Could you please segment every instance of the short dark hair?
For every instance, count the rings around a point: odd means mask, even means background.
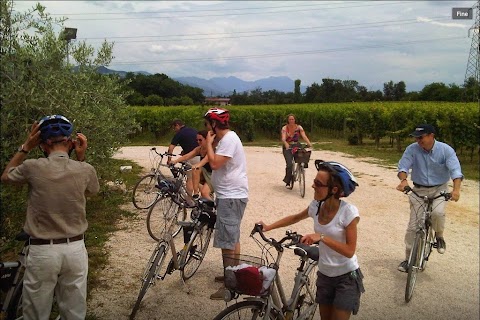
[[[184,126],[184,122],[182,120],[178,119],[174,119],[171,124],[172,127],[177,126],[175,125]]]
[[[202,131],[198,131],[197,134],[202,136],[202,137],[206,139],[208,132],[208,130],[200,130]]]

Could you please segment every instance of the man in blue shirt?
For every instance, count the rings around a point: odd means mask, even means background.
[[[172,128],[176,133],[172,139],[168,149],[168,153],[172,153],[174,149],[177,145],[180,145],[182,149],[181,154],[182,155],[188,154],[190,152],[198,146],[197,137],[197,131],[192,128],[186,127],[183,121],[178,119],[172,120]],[[193,192],[192,174],[190,170],[187,174],[186,189],[190,196]],[[192,165],[196,164],[200,161],[200,157],[197,156],[187,161]],[[171,158],[169,155],[167,162],[169,165]]]
[[[447,144],[436,140],[434,127],[429,124],[423,124],[416,127],[415,131],[409,134],[416,138],[416,143],[413,143],[408,146],[398,164],[398,177],[401,181],[396,189],[402,191],[409,185],[407,180],[408,174],[411,169],[411,179],[413,183],[413,188],[420,196],[432,196],[437,195],[442,191],[448,190],[448,182],[450,178],[453,180],[453,187],[451,200],[458,201],[460,196],[460,188],[463,177],[461,170],[460,163],[454,149]],[[405,237],[406,251],[406,260],[401,262],[398,267],[398,271],[407,272],[408,266],[408,260],[415,236],[416,228],[416,213],[421,209],[422,201],[418,199],[415,195],[410,195],[410,205],[411,213]],[[439,198],[433,202],[432,223],[438,245],[437,250],[441,255],[445,252],[446,246],[443,234],[445,223],[445,202],[443,198]]]

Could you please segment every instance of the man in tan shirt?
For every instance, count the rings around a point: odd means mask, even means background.
[[[55,294],[61,319],[84,319],[86,315],[86,303],[88,263],[88,257],[84,241],[84,233],[88,226],[86,218],[86,194],[96,194],[99,190],[99,184],[95,169],[84,160],[87,147],[87,138],[78,132],[75,141],[70,137],[74,127],[68,119],[60,115],[43,117],[40,122],[35,122],[26,140],[7,165],[1,177],[2,183],[17,184],[28,184],[29,188],[26,219],[24,229],[31,237],[29,251],[26,260],[26,268],[23,287],[23,311],[24,319],[48,319]],[[29,152],[38,146],[41,148],[47,158],[31,159],[25,160]],[[69,155],[74,149],[77,161],[70,159]]]

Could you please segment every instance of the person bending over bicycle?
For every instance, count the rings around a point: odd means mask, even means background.
[[[418,126],[410,135],[416,139],[416,142],[409,145],[405,150],[398,164],[398,176],[400,182],[396,189],[403,192],[408,183],[408,173],[411,169],[411,177],[413,184],[413,190],[422,196],[435,196],[449,188],[447,184],[450,177],[453,181],[452,200],[458,201],[460,196],[460,188],[463,178],[460,163],[454,150],[448,144],[435,140],[435,128],[429,124],[423,124]],[[416,219],[416,213],[422,210],[422,201],[417,198],[414,194],[409,195],[410,209],[410,217],[404,241],[406,246],[406,259],[399,264],[398,271],[407,272],[408,268],[408,260],[415,236],[417,224]],[[435,232],[438,253],[443,254],[446,249],[446,245],[443,234],[445,225],[445,203],[444,199],[440,198],[433,203],[432,221],[432,225]]]
[[[296,123],[296,117],[292,114],[287,115],[287,124],[283,126],[281,130],[282,150],[286,163],[285,176],[282,182],[286,183],[286,187],[288,188],[292,179],[292,172],[294,161],[294,153],[299,146],[300,146],[299,141],[300,135],[306,143],[309,148],[311,148],[311,144],[302,126]]]
[[[195,199],[199,198],[200,196],[204,198],[211,199],[211,194],[214,190],[211,182],[211,178],[212,170],[208,161],[207,151],[206,138],[208,131],[206,130],[202,130],[197,133],[197,139],[196,139],[199,144],[199,146],[194,149],[190,152],[176,159],[171,161],[171,164],[175,164],[179,162],[188,160],[198,156],[200,157],[200,161],[192,166],[193,176],[192,175],[193,185],[193,193],[192,197]],[[203,184],[200,186],[201,182]]]
[[[180,145],[182,149],[181,155],[185,155],[189,153],[197,147],[198,147],[197,137],[197,131],[194,129],[186,126],[182,120],[178,119],[174,119],[171,124],[173,129],[175,133],[168,148],[168,153],[171,154],[177,145]],[[193,184],[192,173],[190,170],[187,174],[187,178],[186,185],[187,192],[191,197],[193,194]],[[197,164],[200,160],[198,156],[194,156],[188,161],[190,165]],[[167,159],[167,164],[170,164],[172,160],[170,155]]]
[[[23,319],[49,319],[55,293],[61,319],[85,319],[86,311],[88,257],[84,241],[84,233],[88,226],[86,218],[86,193],[95,195],[99,190],[99,182],[94,167],[84,161],[87,147],[87,138],[81,133],[76,133],[76,139],[70,138],[74,127],[68,119],[60,115],[51,115],[43,118],[33,124],[27,139],[7,165],[1,177],[2,182],[14,184],[29,184],[26,218],[24,229],[30,236],[23,286]],[[47,158],[25,160],[28,153],[39,145]],[[74,149],[77,161],[70,159],[69,154]]]
[[[339,319],[349,319],[351,314],[358,314],[361,295],[364,291],[361,271],[355,254],[357,241],[357,225],[360,219],[357,207],[339,198],[348,197],[358,185],[356,179],[346,167],[339,163],[316,160],[315,165],[318,171],[312,186],[314,190],[314,199],[307,208],[296,214],[287,216],[271,224],[266,224],[260,220],[264,231],[270,230],[291,225],[309,217],[313,219],[315,233],[304,235],[301,240],[302,243],[311,244],[319,242],[319,256],[316,300],[319,304],[320,315],[322,320]]]

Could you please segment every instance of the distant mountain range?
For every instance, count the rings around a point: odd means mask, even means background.
[[[208,97],[213,96],[230,96],[234,91],[241,93],[259,88],[261,88],[263,92],[271,90],[276,90],[282,92],[294,92],[294,80],[291,79],[285,76],[277,77],[270,77],[253,81],[245,81],[235,77],[231,76],[229,77],[216,77],[208,80],[197,77],[185,77],[171,78],[183,84],[199,88],[204,90],[203,94]],[[100,67],[96,70],[102,74],[117,74],[124,78],[128,72],[109,69],[105,67]],[[144,71],[136,71],[135,74],[151,75],[151,73]],[[305,92],[307,86],[301,86],[301,92]]]

